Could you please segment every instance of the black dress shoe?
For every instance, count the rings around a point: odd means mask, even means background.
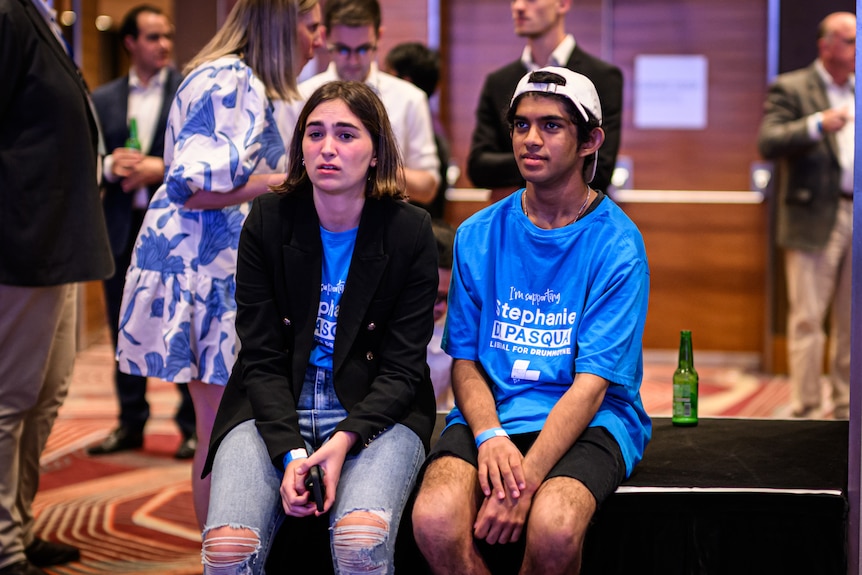
[[[90,455],[98,455],[109,454],[121,451],[142,448],[144,440],[143,431],[133,431],[125,427],[121,426],[110,433],[107,438],[97,445],[88,448],[86,452]]]
[[[174,459],[183,460],[190,459],[194,457],[197,446],[197,441],[196,434],[183,439],[174,455]]]
[[[0,569],[0,575],[49,575],[41,569],[40,569],[25,559],[24,561],[19,562]]]
[[[819,408],[811,406],[808,406],[796,409],[791,412],[791,417],[799,419],[809,419],[814,417],[818,409]]]
[[[36,538],[32,543],[25,548],[25,554],[30,563],[39,567],[44,567],[62,564],[80,560],[80,551],[76,547],[63,543],[47,541],[42,539]]]

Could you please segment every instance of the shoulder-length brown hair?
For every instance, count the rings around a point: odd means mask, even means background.
[[[230,12],[223,26],[190,62],[184,68],[185,75],[204,63],[232,54],[240,55],[264,85],[270,98],[292,101],[299,97],[296,81],[297,60],[302,57],[298,54],[296,33],[300,15],[306,14],[318,4],[318,0],[239,0]]]
[[[369,168],[365,196],[371,198],[378,198],[389,196],[399,199],[405,199],[405,185],[399,151],[386,110],[378,96],[364,83],[352,81],[334,81],[321,85],[307,100],[296,123],[288,155],[289,167],[285,182],[271,189],[277,193],[286,193],[310,188],[311,184],[303,160],[302,144],[309,115],[320,105],[328,101],[341,100],[360,121],[371,136],[377,161],[376,166]]]

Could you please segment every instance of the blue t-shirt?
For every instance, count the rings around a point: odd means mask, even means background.
[[[488,375],[502,426],[511,434],[540,431],[552,407],[571,386],[576,373],[591,373],[611,382],[602,404],[589,426],[604,426],[618,442],[625,460],[627,477],[641,457],[651,434],[651,423],[642,405],[639,391],[643,375],[642,338],[648,303],[649,271],[642,236],[634,224],[610,198],[604,198],[594,210],[569,226],[551,230],[538,229],[521,211],[521,190],[470,217],[457,229],[447,323],[442,346],[451,357],[479,362]],[[457,407],[447,417],[447,424],[466,423]]]
[[[333,366],[332,361],[340,302],[344,290],[357,235],[358,228],[340,232],[331,232],[320,227],[323,252],[320,299],[314,336],[315,345],[310,356],[310,364],[325,369],[331,370]]]

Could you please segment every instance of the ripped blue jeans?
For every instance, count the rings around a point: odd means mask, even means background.
[[[343,466],[334,504],[329,514],[330,548],[336,573],[394,573],[395,540],[402,513],[425,455],[424,448],[418,436],[405,426],[397,424],[377,437],[356,455],[348,455]],[[204,543],[203,558],[205,575],[261,575],[274,536],[285,517],[279,493],[283,473],[272,465],[265,445],[253,422],[249,420],[233,428],[222,441],[214,458],[210,500],[204,538],[211,529],[222,527],[247,528],[257,535],[258,540],[226,541],[239,546],[247,557],[240,561],[228,560],[218,552],[219,541]],[[348,414],[337,399],[330,371],[309,367],[297,407],[302,435],[309,447],[319,446],[330,436],[336,426]],[[381,529],[352,526],[335,526],[346,515],[356,511],[372,513],[380,519]]]

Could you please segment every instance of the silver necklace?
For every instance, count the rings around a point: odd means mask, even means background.
[[[583,213],[587,205],[588,200],[590,196],[591,188],[587,185],[587,190],[584,201],[577,213],[574,219],[567,223],[564,227],[572,224],[579,220]],[[525,216],[529,218],[529,214],[527,209],[526,200],[526,190],[521,197],[521,202],[522,210]]]

